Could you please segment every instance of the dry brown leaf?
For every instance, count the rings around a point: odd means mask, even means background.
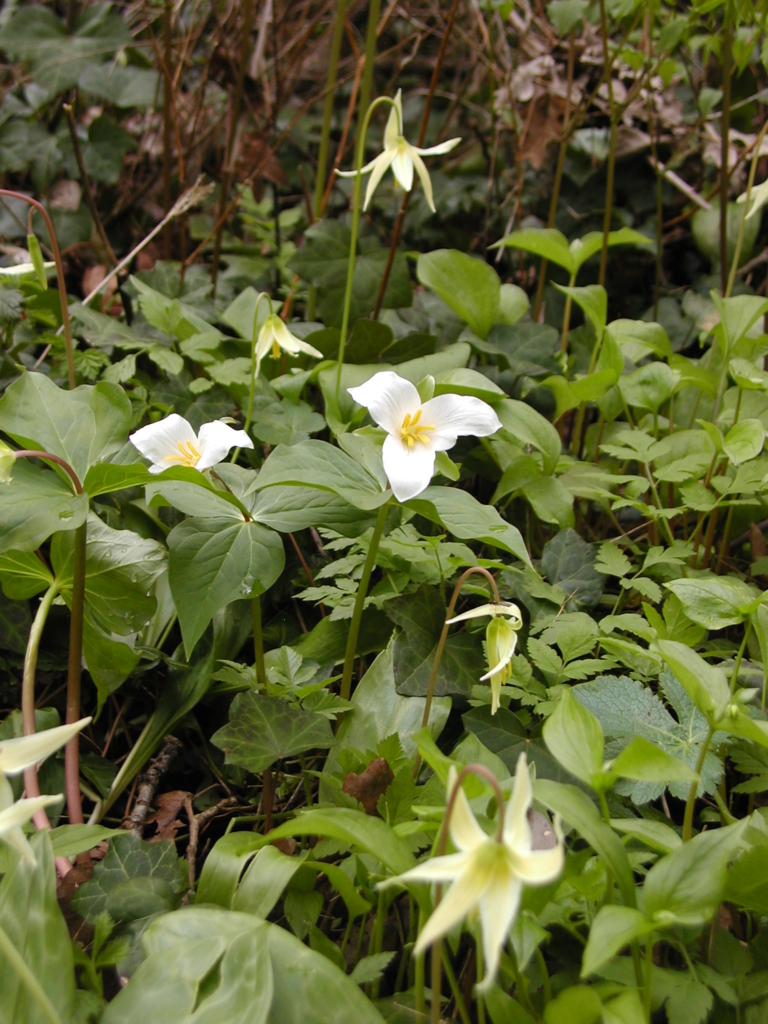
[[[750,537],[751,555],[753,561],[768,554],[768,547],[764,536],[759,526],[753,522],[750,526]]]
[[[183,826],[183,822],[177,818],[178,813],[183,808],[184,802],[191,794],[185,791],[170,791],[159,795],[155,797],[156,810],[147,818],[146,825],[156,824],[156,834],[150,838],[156,840],[175,839],[177,833]]]
[[[342,789],[346,793],[354,798],[363,805],[366,813],[375,816],[379,799],[394,779],[394,775],[387,761],[383,758],[377,758],[369,764],[365,770],[359,774],[351,772],[346,776]]]

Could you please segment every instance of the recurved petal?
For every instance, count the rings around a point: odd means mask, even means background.
[[[390,433],[384,440],[382,451],[383,466],[393,493],[398,501],[404,502],[416,496],[429,486],[434,472],[435,451],[431,444],[416,442],[413,448],[409,448],[398,436]]]
[[[199,434],[199,440],[201,455],[196,467],[200,471],[213,467],[224,459],[232,447],[247,448],[253,448],[253,442],[244,430],[236,430],[221,421],[216,420],[202,425]]]
[[[403,884],[410,882],[437,882],[441,883],[453,881],[468,866],[469,856],[466,852],[460,852],[439,857],[434,857],[418,865],[402,875],[396,876],[381,883],[379,887],[389,886],[396,883]]]
[[[527,813],[532,803],[533,796],[526,754],[522,752],[518,758],[514,780],[512,795],[505,808],[504,830],[503,835],[505,844],[515,851],[527,852],[531,850],[531,833]]]
[[[375,422],[389,433],[399,436],[401,427],[406,414],[415,415],[421,404],[416,386],[393,371],[379,371],[361,385],[348,389],[349,393],[358,404],[367,408]]]
[[[356,177],[358,172],[356,170],[344,171],[337,169],[334,172],[336,176],[344,178],[352,178]],[[360,174],[366,174],[372,171],[378,159],[378,156],[367,164],[361,167]]]
[[[310,346],[294,335],[280,317],[276,316],[278,323],[273,326],[274,337],[281,349],[291,355],[295,355],[303,351],[316,355],[321,355],[317,350]]]
[[[453,883],[431,915],[418,937],[414,951],[416,955],[423,953],[425,949],[465,919],[470,912],[477,906],[487,886],[487,873],[478,870],[471,861],[462,873]]]
[[[448,625],[467,620],[495,615],[499,606],[491,603],[489,603],[468,610],[445,621]]]
[[[479,907],[486,975],[478,987],[479,991],[486,991],[494,981],[498,968],[501,952],[509,937],[509,933],[519,908],[523,886],[510,876],[505,885],[489,887],[480,900]]]
[[[168,456],[177,456],[179,452],[178,443],[197,442],[197,436],[188,421],[176,413],[173,413],[158,422],[149,424],[130,435],[129,439],[142,455],[149,459],[154,465],[167,469],[169,464],[163,460]]]
[[[373,162],[371,175],[368,181],[363,208],[366,211],[375,191],[391,163],[395,152],[394,148],[387,147]]]
[[[53,728],[28,736],[10,739],[0,742],[0,772],[6,775],[14,775],[33,765],[40,763],[71,739],[92,720],[89,716],[74,723]]]
[[[470,852],[488,841],[488,837],[475,818],[463,788],[459,787],[456,796],[449,824],[450,835],[455,846],[461,851]],[[448,782],[448,795],[449,799],[455,787],[458,776],[456,772],[452,767]]]
[[[454,149],[461,141],[461,137],[457,137],[431,147],[423,148],[412,147],[418,154],[422,156],[443,155],[448,153]]]
[[[435,426],[431,439],[436,450],[446,450],[454,445],[458,436],[471,435],[482,437],[494,434],[502,425],[497,415],[490,405],[475,397],[446,394],[431,399],[423,405],[422,422]]]
[[[417,173],[425,194],[425,198],[432,212],[436,212],[434,202],[431,181],[427,168],[420,156],[418,151],[415,147],[409,146],[410,157]]]
[[[558,842],[556,846],[546,850],[538,850],[526,853],[514,851],[513,856],[514,870],[521,881],[529,885],[540,885],[548,883],[556,879],[562,871],[564,860],[564,851],[562,843]]]

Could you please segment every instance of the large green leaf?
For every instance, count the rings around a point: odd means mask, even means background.
[[[688,694],[694,704],[713,726],[720,720],[730,699],[730,689],[724,672],[720,667],[711,665],[693,650],[681,642],[669,640],[658,640],[655,646],[665,662]]]
[[[555,427],[531,406],[524,402],[508,399],[496,405],[495,409],[504,427],[515,439],[517,443],[532,446],[542,453],[545,473],[553,473],[561,452],[561,439]]]
[[[615,955],[631,942],[653,930],[654,926],[640,911],[631,907],[611,905],[603,905],[591,925],[588,941],[584,951],[581,972],[582,977],[586,977],[596,972]]]
[[[719,630],[742,622],[749,614],[759,599],[759,594],[755,593],[747,584],[735,577],[711,576],[675,580],[664,585],[680,599],[684,614],[692,621],[710,630]]]
[[[230,708],[230,721],[213,735],[212,742],[225,751],[225,763],[235,764],[255,773],[261,772],[279,759],[299,754],[311,749],[331,747],[333,736],[328,719],[321,714],[296,708],[279,698],[260,695],[249,691],[236,696]]]
[[[285,563],[283,544],[278,534],[253,521],[234,521],[229,518],[193,518],[183,522],[173,529],[168,537],[169,553],[169,579],[188,657],[217,610],[234,601],[259,595],[268,589],[280,575]]]
[[[34,551],[57,531],[77,529],[85,521],[88,511],[88,499],[86,494],[75,495],[71,484],[52,471],[42,470],[27,460],[17,460],[12,471],[12,481],[0,491],[0,552],[15,550],[23,552]]]
[[[566,688],[553,712],[544,724],[543,735],[548,748],[561,764],[577,778],[589,785],[594,787],[596,777],[602,768],[604,744],[603,732],[599,721],[583,704],[577,701]]]
[[[485,339],[499,312],[500,302],[500,282],[497,272],[486,262],[454,249],[439,249],[419,256],[417,264],[417,277],[422,284],[436,292],[456,314],[464,320],[480,338]]]
[[[331,492],[358,508],[368,510],[377,508],[391,497],[391,493],[383,490],[379,482],[358,463],[339,449],[325,442],[317,440],[309,440],[292,446],[280,445],[270,454],[259,475],[256,486],[260,489],[277,485],[308,486]]]
[[[27,600],[46,589],[52,583],[54,578],[47,566],[37,555],[29,552],[10,551],[0,557],[0,581],[6,596],[16,601]]]
[[[0,884],[0,925],[33,974],[63,1022],[71,1020],[75,995],[74,967],[71,943],[67,927],[56,899],[56,876],[53,851],[49,837],[44,831],[30,837],[36,860],[34,865],[22,858],[16,858]],[[0,957],[0,1019],[5,1024],[50,1024],[50,1018],[44,1015],[36,1001],[5,957]]]
[[[90,466],[109,457],[125,444],[132,421],[131,404],[121,387],[113,384],[82,385],[71,391],[60,389],[44,374],[26,372],[8,388],[0,402],[0,429],[26,448],[41,448],[67,461],[82,482]]]
[[[541,567],[549,582],[560,587],[569,596],[569,610],[594,608],[602,595],[604,578],[595,568],[596,554],[594,546],[583,540],[573,529],[567,528],[546,543],[542,552]]]

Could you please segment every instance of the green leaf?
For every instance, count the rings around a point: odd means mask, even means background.
[[[600,547],[594,566],[596,570],[602,574],[622,578],[628,575],[632,569],[632,563],[626,554],[615,544],[606,540]]]
[[[596,777],[602,768],[604,743],[602,729],[598,720],[585,706],[575,699],[568,690],[564,689],[554,711],[544,724],[543,735],[549,750],[568,771],[587,785],[594,786]]]
[[[651,849],[664,854],[673,852],[681,846],[682,840],[675,830],[664,823],[644,818],[611,818],[611,824],[614,829],[642,842]]]
[[[586,261],[602,250],[603,240],[603,232],[593,231],[571,242],[569,247],[574,259],[576,273]],[[647,246],[651,244],[651,239],[637,231],[625,227],[608,233],[607,242],[609,248],[620,245],[636,245]]]
[[[510,283],[502,283],[500,289],[499,311],[497,317],[497,323],[505,325],[514,325],[523,317],[530,307],[530,301],[526,292],[518,286]]]
[[[544,1017],[546,1024],[594,1024],[602,1015],[602,1005],[599,996],[594,988],[581,985],[566,987],[553,999],[546,1006]]]
[[[727,355],[733,348],[750,330],[759,318],[763,316],[768,309],[768,300],[758,296],[745,294],[727,298],[721,298],[717,292],[711,291],[710,295],[720,315],[720,322],[719,326]]]
[[[724,672],[719,667],[711,666],[692,649],[676,641],[660,640],[654,645],[685,690],[695,705],[713,726],[720,720],[730,699],[730,690]]]
[[[734,903],[741,908],[763,916],[768,915],[768,864],[766,864],[765,846],[760,845],[746,851],[731,866],[728,872],[724,899]]]
[[[67,927],[56,899],[56,875],[50,837],[44,832],[37,832],[30,840],[36,860],[35,865],[20,857],[14,858],[0,885],[0,925],[23,959],[63,1021],[71,1021],[75,994],[74,966],[71,943]],[[49,1024],[49,1018],[43,1015],[39,1005],[5,957],[0,957],[0,990],[2,997],[3,1020],[13,1024]]]
[[[8,388],[0,401],[0,428],[25,448],[39,448],[63,458],[72,468],[82,483],[90,466],[117,452],[126,442],[132,419],[130,400],[119,386],[106,383],[80,386],[71,391],[61,390],[44,374],[26,372]]]
[[[738,466],[758,456],[762,451],[765,439],[765,428],[759,419],[744,419],[729,429],[723,440],[723,449],[725,453],[734,464]]]
[[[12,470],[12,481],[0,492],[0,552],[15,550],[26,552],[36,551],[55,531],[75,530],[85,522],[88,511],[88,498],[86,494],[75,494],[71,484],[56,473],[31,464],[31,460],[16,460]]]
[[[277,485],[309,486],[334,493],[356,507],[367,511],[377,508],[391,497],[391,493],[383,491],[379,482],[351,457],[324,441],[310,440],[290,446],[280,445],[271,453],[260,472],[256,485],[259,490]]]
[[[255,340],[254,333],[258,336],[258,332],[270,314],[270,305],[266,295],[259,303],[259,296],[265,293],[260,293],[250,286],[242,291],[229,305],[222,315],[223,322],[234,329],[240,337],[251,343]]]
[[[758,390],[763,391],[768,390],[768,374],[748,359],[740,358],[734,358],[729,361],[729,371],[738,387],[748,390]]]
[[[182,892],[186,886],[186,869],[177,856],[174,843],[170,841],[145,842],[130,833],[124,833],[111,840],[107,856],[95,866],[92,878],[78,889],[72,898],[72,905],[81,916],[91,923],[106,910],[115,921],[129,921],[173,909],[180,904]]]
[[[660,926],[679,924],[692,926],[704,924],[716,914],[722,900],[727,878],[727,865],[737,852],[748,823],[746,819],[737,824],[701,833],[672,853],[656,862],[646,876],[643,891],[645,913]]]
[[[664,402],[668,400],[674,388],[675,380],[673,372],[665,362],[653,361],[619,378],[618,386],[627,405],[634,408],[644,409],[656,413]]]
[[[602,338],[607,319],[607,291],[600,285],[589,285],[581,287],[571,287],[556,285],[559,290],[573,299],[582,310],[588,321],[592,324],[598,341]]]
[[[710,630],[722,629],[742,622],[759,599],[758,595],[745,583],[734,577],[705,576],[696,578],[675,580],[663,585],[680,600],[685,615],[692,621]]]
[[[506,247],[519,248],[544,258],[564,268],[571,276],[575,275],[577,268],[576,260],[570,248],[566,238],[559,230],[548,228],[528,229],[514,232],[489,248]]]
[[[583,954],[581,976],[586,977],[597,972],[614,956],[633,941],[649,933],[654,927],[653,922],[649,922],[643,913],[631,907],[610,905],[605,905],[600,908],[590,928],[588,941]]]
[[[554,419],[558,419],[566,412],[586,402],[595,401],[601,398],[616,384],[617,375],[614,369],[600,369],[590,375],[570,381],[561,376],[550,376],[541,381],[542,385],[548,387],[554,393],[556,405]]]
[[[113,829],[100,825],[76,824],[72,825],[62,825],[52,830],[49,834],[51,840],[54,857],[74,857],[81,853],[89,851],[105,840],[124,835],[123,831],[119,829]]]
[[[500,280],[494,269],[486,262],[454,249],[439,249],[419,256],[417,264],[417,277],[422,284],[436,292],[457,315],[467,323],[480,338],[485,339],[498,316],[500,305]]]
[[[378,360],[384,351],[393,343],[394,339],[392,328],[376,320],[361,318],[355,322],[352,332],[346,343],[344,357],[346,362],[362,364],[372,363]]]
[[[604,861],[607,868],[613,875],[626,905],[633,908],[636,904],[635,889],[630,863],[626,852],[617,836],[602,819],[597,809],[588,796],[575,786],[557,783],[546,779],[537,779],[534,790],[535,797],[552,811],[561,815],[565,821],[571,824]]]
[[[258,917],[266,919],[277,903],[286,887],[303,863],[303,857],[289,857],[274,846],[267,845],[260,849],[249,865],[239,885],[231,906],[233,910],[251,913]]]
[[[556,29],[560,37],[566,36],[574,29],[585,13],[589,6],[588,0],[552,0],[546,5],[547,17]]]
[[[630,742],[610,764],[610,773],[623,778],[643,781],[668,783],[681,782],[689,783],[698,781],[699,777],[692,769],[671,754],[642,736],[635,736]]]
[[[350,979],[359,985],[374,981],[381,977],[385,969],[396,955],[395,951],[381,953],[374,953],[360,959],[350,975]]]
[[[0,556],[0,580],[5,594],[8,598],[18,601],[27,600],[49,587],[54,579],[43,560],[31,552],[12,551]]]
[[[341,327],[351,238],[349,227],[336,220],[322,220],[310,226],[304,233],[304,245],[288,260],[288,267],[313,286],[318,290],[318,312],[326,327]],[[352,300],[350,310],[350,324],[372,312],[389,255],[389,248],[383,248],[377,238],[370,236],[359,239],[353,279]],[[383,302],[383,308],[410,307],[413,297],[409,271],[405,257],[399,249],[395,256]]]
[[[508,399],[495,406],[495,410],[504,427],[516,440],[519,444],[530,445],[542,453],[544,464],[544,471],[549,474],[553,472],[561,453],[561,439],[555,427],[531,406],[524,402]]]
[[[594,607],[601,597],[603,588],[603,577],[595,568],[596,555],[593,546],[585,541],[573,530],[569,528],[561,531],[545,544],[542,554],[541,565],[542,570],[551,584],[559,586],[568,596],[568,610],[588,609]]]
[[[264,696],[249,691],[236,696],[230,708],[230,721],[213,735],[212,742],[225,751],[225,763],[238,765],[256,774],[283,758],[296,755],[310,749],[331,747],[333,736],[328,719],[323,715],[293,707],[280,698]]]
[[[558,372],[560,368],[554,355],[560,350],[560,339],[556,330],[549,325],[529,322],[518,322],[512,325],[505,323],[497,323],[492,326],[486,342],[473,335],[470,340],[473,347],[479,351],[497,356],[500,369],[508,369],[515,376],[526,376],[535,377]],[[503,289],[510,286],[502,285],[502,295]]]
[[[283,544],[278,534],[255,522],[236,522],[228,518],[188,519],[174,528],[168,536],[169,556],[169,582],[177,609],[187,658],[218,609],[234,601],[253,597],[265,592],[281,574],[285,563]]]

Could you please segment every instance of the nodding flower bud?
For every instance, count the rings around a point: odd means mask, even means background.
[[[9,447],[0,441],[0,483],[10,484],[12,477],[12,472],[16,459],[14,451]]]

